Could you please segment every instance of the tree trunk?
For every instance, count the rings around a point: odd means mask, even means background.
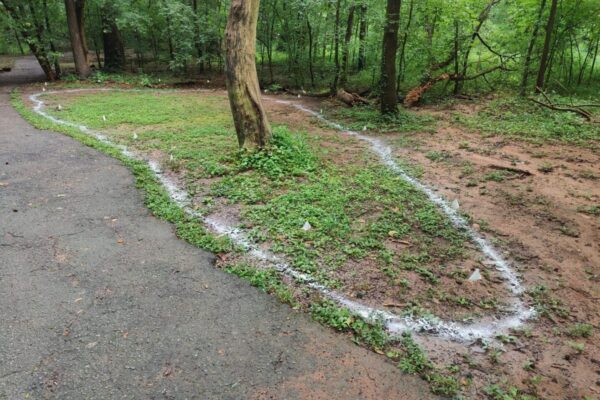
[[[589,83],[591,83],[593,76],[594,71],[596,63],[597,55],[598,57],[598,52],[600,44],[600,33],[597,39],[593,57],[592,60],[593,60],[592,63],[589,75],[588,82]]]
[[[43,3],[44,13],[44,17],[46,30],[48,33],[49,38],[50,36],[49,43],[50,49],[53,53],[57,53],[57,48],[56,48],[52,39],[52,33],[49,15],[48,12],[48,7],[47,0],[44,0]],[[61,73],[62,75],[59,57],[55,57],[54,63],[54,67],[57,79],[60,79]]]
[[[313,34],[312,27],[309,20],[308,16],[307,15],[306,19],[308,38],[309,39],[308,48],[309,53],[308,55],[309,71],[310,75],[311,85],[314,89],[315,85],[315,80],[313,64]]]
[[[81,35],[83,28],[79,26],[77,15],[77,12],[74,0],[65,0],[65,5],[67,16],[67,23],[69,31],[71,44],[76,71],[80,78],[87,78],[91,73],[90,67],[87,61],[87,57],[85,52]]]
[[[413,18],[414,0],[411,0],[409,6],[408,20],[403,34],[402,41],[400,48],[399,62],[398,81],[398,85],[404,81],[405,59],[405,51],[412,22]]]
[[[104,51],[104,69],[108,71],[121,71],[125,65],[125,51],[121,35],[116,22],[115,10],[109,5],[105,5],[101,10],[103,47]]]
[[[84,53],[86,62],[89,66],[89,51],[87,43],[87,37],[85,33],[85,0],[76,0],[75,4],[77,19],[77,23],[79,28],[79,32]]]
[[[239,144],[241,148],[253,149],[266,147],[272,136],[271,128],[262,104],[255,59],[256,45],[256,31],[260,0],[232,0],[225,33],[225,67],[227,88]]]
[[[360,23],[359,28],[359,48],[357,68],[361,72],[366,66],[366,49],[365,45],[367,32],[367,11],[368,9],[366,4],[362,4],[360,7],[361,11]]]
[[[397,77],[396,66],[396,56],[398,45],[398,36],[400,16],[401,0],[388,0],[387,3],[385,28],[383,40],[383,50],[382,69],[381,84],[382,88],[381,97],[381,112],[384,114],[398,114],[398,98],[396,90],[396,81]]]
[[[535,44],[541,24],[541,21],[546,4],[546,0],[541,0],[538,16],[536,20],[528,48],[524,65],[523,73],[521,83],[520,93],[523,97],[527,89],[527,86],[532,55]]]
[[[335,21],[334,32],[334,56],[335,70],[334,79],[331,86],[331,94],[334,95],[337,93],[338,85],[340,77],[340,66],[339,53],[340,31],[339,33],[340,24],[341,0],[337,0],[336,5]]]
[[[544,43],[536,85],[536,91],[543,90],[545,83],[545,74],[548,63],[548,56],[550,51],[550,47],[552,40],[552,34],[556,17],[557,12],[558,0],[552,0],[550,12],[548,20],[546,27],[546,31]]]
[[[348,15],[346,32],[344,40],[344,45],[342,57],[342,62],[340,84],[343,87],[347,83],[348,71],[349,51],[350,43],[352,36],[352,31],[354,24],[355,6],[351,6]]]

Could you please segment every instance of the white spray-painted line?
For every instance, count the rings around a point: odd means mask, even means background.
[[[86,134],[94,137],[101,142],[116,148],[127,158],[147,161],[149,167],[167,191],[171,199],[179,205],[188,214],[201,220],[215,233],[228,236],[234,244],[247,250],[248,254],[256,259],[270,264],[281,273],[289,276],[345,307],[355,314],[370,321],[381,321],[392,337],[398,336],[407,331],[418,333],[428,333],[444,339],[466,342],[480,338],[489,339],[510,329],[518,327],[534,315],[534,311],[525,307],[517,297],[511,314],[506,317],[467,324],[449,321],[443,321],[435,317],[431,318],[408,316],[399,316],[384,310],[376,309],[359,303],[317,282],[311,276],[295,270],[280,257],[267,251],[261,249],[250,241],[242,230],[229,226],[209,216],[203,216],[191,207],[191,196],[178,186],[176,182],[164,174],[158,162],[154,160],[144,160],[142,156],[129,150],[126,146],[113,143],[104,134],[90,129],[86,126],[59,119],[44,111],[45,103],[38,97],[47,94],[69,93],[87,91],[107,91],[113,89],[74,89],[62,91],[42,92],[30,95],[29,98],[35,105],[33,110],[39,115],[57,124],[75,128]],[[371,143],[374,149],[382,149],[380,155],[387,165],[417,187],[426,193],[431,192],[430,199],[441,207],[456,226],[468,231],[474,240],[490,258],[502,260],[495,250],[481,237],[471,230],[466,221],[428,187],[406,174],[391,157],[391,149],[378,140],[344,129],[341,125],[328,121],[321,114],[294,103],[278,100],[280,103],[294,106],[317,117],[337,129]],[[517,286],[513,286],[513,293],[518,294],[520,286],[515,276]],[[507,263],[506,269],[512,272]]]

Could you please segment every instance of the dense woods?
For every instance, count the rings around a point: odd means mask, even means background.
[[[404,101],[408,106],[418,101],[429,91],[455,95],[468,92],[494,90],[502,87],[531,93],[536,85],[560,90],[586,90],[600,79],[597,59],[600,42],[600,4],[594,0],[521,0],[388,1],[374,0],[262,0],[260,7],[257,34],[257,61],[262,89],[303,89],[307,91],[336,91],[341,88],[353,93],[390,96],[390,88],[395,85],[398,94],[410,97]],[[30,51],[37,56],[50,80],[62,74],[58,58],[73,49],[76,62],[80,51],[70,43],[69,33],[83,39],[82,47],[93,55],[92,68],[153,74],[166,72],[190,78],[223,72],[226,58],[222,46],[230,1],[218,0],[86,0],[69,1],[57,0],[3,0],[1,4],[2,52]]]

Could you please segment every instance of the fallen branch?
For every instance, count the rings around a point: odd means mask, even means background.
[[[492,169],[499,170],[504,170],[518,174],[530,176],[534,174],[533,173],[529,171],[512,167],[508,167],[499,165],[489,165],[488,167]]]
[[[502,65],[498,65],[471,76],[465,76],[454,74],[444,73],[435,78],[431,79],[427,82],[409,91],[404,100],[404,105],[407,107],[411,107],[418,103],[422,97],[424,93],[437,83],[441,81],[467,81],[476,79],[498,70],[507,71],[511,71]]]
[[[592,114],[578,106],[566,106],[555,104],[551,100],[547,95],[542,89],[538,87],[539,93],[546,99],[547,103],[545,103],[532,97],[528,97],[529,100],[539,105],[547,108],[553,110],[558,111],[569,112],[577,114],[584,118],[589,122],[592,122],[593,120]]]
[[[348,92],[343,89],[339,89],[336,94],[336,98],[351,107],[355,106],[357,104],[361,104],[368,105],[371,103],[366,99],[357,94]]]

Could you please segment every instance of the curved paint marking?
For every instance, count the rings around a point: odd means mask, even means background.
[[[147,162],[149,167],[161,183],[173,201],[181,207],[189,215],[199,219],[214,233],[228,236],[233,243],[245,249],[249,255],[297,281],[302,283],[348,309],[353,313],[371,322],[381,321],[391,336],[396,337],[407,331],[422,334],[429,334],[446,339],[461,342],[469,342],[480,338],[489,340],[510,329],[516,328],[535,315],[534,310],[525,306],[518,296],[523,290],[515,273],[510,266],[487,241],[470,227],[464,218],[430,187],[407,174],[393,159],[391,148],[380,140],[349,130],[334,122],[329,121],[321,114],[296,103],[282,100],[273,100],[278,103],[292,106],[321,120],[336,129],[370,144],[372,149],[388,167],[427,195],[429,199],[443,211],[456,227],[466,232],[506,280],[508,287],[513,295],[513,305],[509,315],[501,318],[488,318],[469,324],[442,320],[436,317],[430,318],[398,315],[359,303],[319,283],[311,276],[294,269],[281,257],[261,249],[249,240],[244,231],[209,216],[203,216],[192,208],[190,195],[165,174],[156,160],[148,160],[124,146],[110,141],[106,135],[79,124],[59,119],[44,111],[45,103],[40,99],[41,95],[93,91],[120,91],[120,89],[74,89],[70,90],[41,92],[30,95],[29,99],[35,104],[33,111],[39,115],[57,124],[76,128],[83,133],[117,149],[126,157]],[[184,91],[164,91],[170,93]]]

